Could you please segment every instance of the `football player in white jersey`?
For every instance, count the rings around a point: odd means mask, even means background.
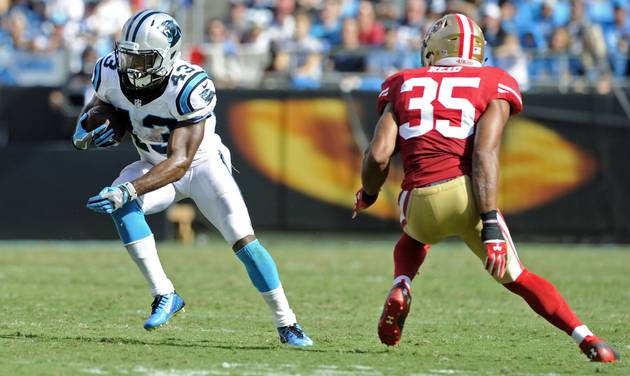
[[[160,11],[145,10],[130,18],[123,27],[121,39],[113,52],[97,61],[92,79],[95,95],[84,109],[73,137],[73,143],[77,149],[103,148],[115,145],[113,130],[104,125],[88,132],[82,127],[89,109],[103,103],[112,104],[129,124],[129,131],[140,156],[139,160],[125,167],[113,183],[88,200],[87,207],[96,212],[110,214],[124,245],[146,279],[154,297],[151,314],[144,324],[144,329],[151,330],[160,327],[184,307],[184,301],[177,293],[161,266],[153,234],[145,219],[145,214],[155,213],[184,198],[192,198],[203,214],[221,233],[243,263],[252,282],[262,295],[274,318],[282,343],[298,346],[310,346],[313,342],[301,329],[283,291],[274,260],[255,237],[247,209],[238,187],[231,174],[230,153],[215,133],[215,118],[213,111],[217,100],[214,85],[203,69],[180,59],[181,29],[172,17]]]

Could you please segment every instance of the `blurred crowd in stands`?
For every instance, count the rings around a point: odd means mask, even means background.
[[[591,84],[601,91],[607,91],[614,77],[628,77],[628,46],[630,39],[630,23],[627,17],[628,1],[576,0],[466,1],[426,0],[231,0],[228,16],[210,20],[207,27],[207,44],[193,50],[193,59],[206,64],[216,79],[227,85],[239,85],[244,81],[259,82],[263,70],[267,77],[288,78],[295,88],[316,88],[327,82],[347,82],[351,88],[376,89],[385,76],[401,69],[420,65],[419,49],[425,32],[432,22],[445,13],[461,12],[475,19],[483,29],[487,42],[487,64],[501,67],[516,77],[523,89],[536,85],[570,85],[575,89]]]
[[[487,43],[487,64],[498,66],[512,74],[524,89],[548,85],[576,90],[592,87],[601,92],[607,92],[612,84],[630,76],[628,62],[630,37],[629,0],[373,0],[229,0],[224,17],[208,18],[203,43],[187,44],[184,56],[205,67],[219,87],[291,87],[309,89],[342,85],[349,89],[378,89],[383,78],[398,70],[420,66],[420,47],[425,32],[432,22],[445,13],[460,12],[472,17],[483,28]],[[166,10],[182,5],[182,1],[64,0],[0,0],[0,82],[11,83],[3,68],[14,50],[44,53],[62,51],[68,55],[68,68],[72,74],[89,75],[96,58],[111,50],[113,42],[126,19],[136,11],[148,7]],[[225,6],[226,0],[206,0],[206,9],[220,3]]]

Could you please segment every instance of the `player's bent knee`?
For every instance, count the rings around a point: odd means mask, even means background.
[[[145,218],[144,213],[137,200],[129,202],[111,214],[111,215],[123,244],[128,245],[148,237],[152,235],[151,230]]]

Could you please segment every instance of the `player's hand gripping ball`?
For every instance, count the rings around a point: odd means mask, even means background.
[[[73,138],[74,144],[78,149],[87,149],[91,147],[101,148],[105,148],[118,145],[122,139],[126,130],[123,122],[119,121],[118,113],[114,107],[110,105],[98,105],[93,107],[79,119],[79,123]]]

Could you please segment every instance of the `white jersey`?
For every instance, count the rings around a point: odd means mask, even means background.
[[[128,130],[141,159],[154,165],[166,159],[167,147],[171,132],[178,126],[205,121],[205,131],[203,140],[193,160],[193,165],[207,158],[208,154],[217,150],[215,130],[216,120],[213,112],[216,102],[215,87],[204,70],[181,59],[176,60],[164,91],[157,97],[144,104],[139,98],[132,101],[122,91],[114,53],[112,52],[98,60],[95,66],[92,81],[96,96],[101,100],[114,106],[129,120]]]

